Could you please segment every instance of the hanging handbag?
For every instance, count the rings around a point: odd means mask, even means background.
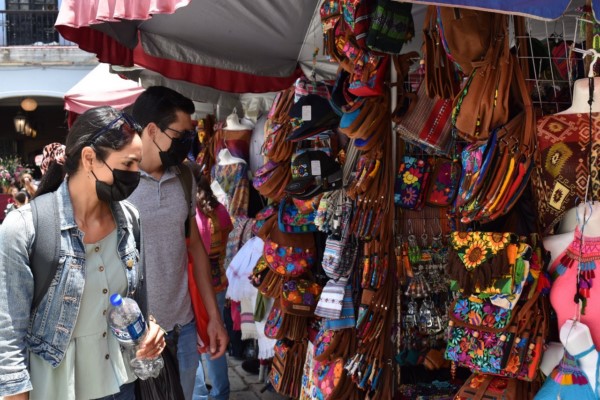
[[[451,150],[452,140],[451,118],[452,110],[452,100],[444,99],[438,97],[430,98],[426,92],[426,84],[422,83],[419,87],[414,104],[408,112],[401,119],[399,117],[395,130],[399,136],[409,142],[420,146],[422,145],[437,154],[449,156]]]
[[[372,4],[372,0],[340,0],[343,19],[355,39],[357,44],[362,48],[367,49],[366,40],[371,20]]]
[[[518,390],[519,382],[514,379],[506,378],[483,374],[476,373],[471,375],[463,385],[455,396],[455,400],[511,400],[526,399],[525,395],[526,391]]]
[[[431,169],[431,165],[428,159],[409,155],[403,155],[396,176],[396,180],[394,190],[394,203],[402,208],[419,210],[424,204],[424,199],[427,188],[427,184]]]
[[[475,372],[491,374],[530,381],[536,377],[548,325],[548,308],[543,305],[547,300],[540,297],[539,292],[534,292],[529,299],[524,299],[511,310],[497,306],[486,301],[464,297],[458,298],[450,308],[449,317],[448,339],[445,356],[448,359]]]
[[[458,288],[466,295],[477,294],[493,287],[495,280],[508,276],[514,276],[518,257],[519,243],[517,235],[510,233],[480,232],[452,232],[449,241],[450,245],[447,272],[450,278],[456,281]]]
[[[384,83],[387,76],[389,64],[389,56],[382,56],[367,52],[363,52],[354,64],[354,68],[350,78],[348,90],[353,95],[362,97],[381,96],[384,90]]]
[[[439,98],[451,101],[460,89],[458,74],[454,64],[449,58],[443,45],[440,29],[437,22],[437,16],[438,14],[436,6],[428,6],[425,16],[423,30],[425,69],[425,86],[427,95],[432,99]]]
[[[400,54],[403,45],[414,37],[415,32],[412,14],[412,3],[397,2],[390,0],[378,0],[372,15],[369,29],[366,40],[367,46],[374,51],[392,54]]]
[[[269,374],[269,380],[275,390],[282,395],[294,398],[298,398],[300,393],[302,373],[307,349],[307,345],[306,341],[292,342],[288,342],[284,340],[279,340],[275,346],[275,356],[274,356],[271,370]]]
[[[459,163],[450,159],[442,158],[437,158],[434,163],[433,171],[425,201],[426,205],[437,207],[447,207],[451,205],[456,195],[457,194],[461,167]]]
[[[461,188],[455,205],[460,208],[455,210],[464,224],[473,221],[489,222],[507,213],[517,201],[525,188],[534,166],[533,160],[536,146],[534,134],[535,124],[535,116],[528,88],[521,70],[515,56],[511,55],[513,70],[512,86],[511,90],[513,101],[518,105],[522,107],[522,111],[517,114],[506,124],[492,131],[487,143],[468,145],[462,155],[466,170],[461,181]]]
[[[506,123],[509,118],[509,102],[511,82],[513,74],[513,59],[510,55],[509,45],[508,22],[506,15],[500,14],[495,14],[492,23],[492,40],[484,59],[474,64],[474,68],[463,89],[454,99],[454,106],[452,121],[457,130],[457,134],[463,139],[473,142],[487,139],[492,130]]]
[[[436,15],[441,23],[440,27],[443,33],[443,40],[441,41],[446,47],[448,53],[454,62],[458,65],[465,75],[470,75],[477,63],[484,59],[486,54],[496,38],[494,20],[496,14],[485,11],[453,7],[437,7],[437,11]]]

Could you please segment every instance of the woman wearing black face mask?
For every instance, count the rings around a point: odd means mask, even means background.
[[[138,125],[127,115],[108,107],[99,107],[86,112],[78,118],[67,136],[65,155],[45,162],[48,167],[35,196],[51,196],[57,207],[60,226],[60,258],[57,271],[48,290],[37,306],[32,307],[34,288],[30,265],[33,238],[40,240],[55,233],[41,226],[34,227],[30,205],[23,206],[10,215],[0,227],[0,327],[0,374],[0,396],[6,399],[45,399],[51,394],[53,398],[99,399],[107,397],[121,399],[133,399],[133,383],[136,378],[128,363],[128,356],[121,352],[119,344],[108,328],[107,317],[110,294],[115,293],[135,298],[143,305],[146,301],[140,278],[144,270],[141,264],[133,226],[139,226],[139,214],[130,204],[122,202],[138,185],[142,148]],[[137,358],[156,358],[164,347],[163,330],[148,317],[151,321]],[[39,212],[53,212],[37,208]]]

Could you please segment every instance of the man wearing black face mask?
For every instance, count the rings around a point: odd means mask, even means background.
[[[200,294],[209,316],[208,333],[210,340],[209,350],[212,357],[219,357],[225,352],[228,340],[216,301],[210,278],[210,268],[207,253],[199,236],[195,218],[190,218],[189,248],[186,248],[185,222],[188,215],[195,215],[195,204],[186,204],[186,196],[182,185],[184,181],[179,176],[187,165],[182,164],[190,149],[195,133],[191,115],[194,111],[193,101],[166,87],[155,86],[147,89],[136,101],[133,108],[133,117],[143,127],[142,142],[141,180],[138,187],[128,199],[139,209],[143,236],[146,267],[149,312],[155,317],[158,323],[169,331],[180,325],[181,329],[178,345],[178,358],[180,369],[180,379],[186,400],[191,400],[199,357],[196,347],[196,330],[191,302],[188,290],[187,255],[188,249],[193,258],[193,274]],[[192,179],[191,193],[196,193],[196,185]]]

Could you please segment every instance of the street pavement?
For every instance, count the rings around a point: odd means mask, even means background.
[[[251,375],[242,368],[242,361],[232,357],[228,357],[230,388],[230,400],[255,400],[259,399],[270,400],[286,400],[289,398],[280,395],[274,391],[268,390],[262,393],[260,392],[265,386],[265,382],[259,382],[258,375]]]

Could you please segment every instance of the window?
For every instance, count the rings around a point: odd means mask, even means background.
[[[38,43],[42,43],[46,44],[58,41],[58,34],[53,27],[58,14],[58,5],[57,0],[6,0],[7,13],[6,16],[6,29],[7,45],[11,46],[28,45],[32,45]]]

